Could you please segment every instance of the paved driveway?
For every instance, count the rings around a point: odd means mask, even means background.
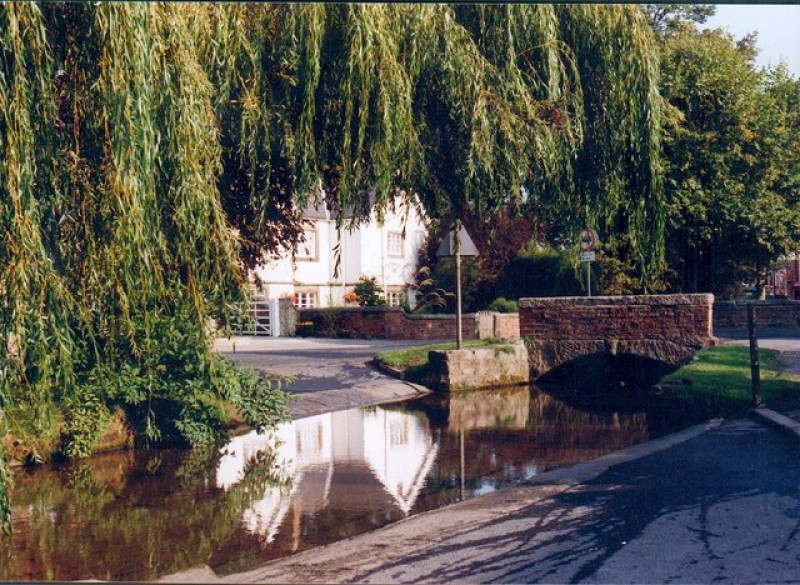
[[[430,392],[422,386],[394,379],[378,372],[368,364],[376,353],[390,349],[430,344],[424,341],[352,340],[342,340],[311,338],[241,337],[216,340],[215,349],[227,357],[264,372],[280,376],[290,376],[294,380],[284,388],[294,396],[289,409],[294,419],[337,410],[401,400]]]

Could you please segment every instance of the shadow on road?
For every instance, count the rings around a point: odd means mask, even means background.
[[[725,579],[737,582],[796,581],[798,535],[800,531],[800,471],[795,443],[748,421],[735,421],[677,447],[613,468],[590,482],[490,524],[480,530],[447,541],[422,554],[359,577],[359,581],[508,582],[708,582]]]

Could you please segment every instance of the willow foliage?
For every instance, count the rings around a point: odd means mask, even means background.
[[[375,207],[380,215],[397,190],[419,195],[431,215],[489,214],[508,204],[542,215],[542,208],[562,219],[571,233],[587,222],[598,226],[603,233],[631,232],[644,274],[661,264],[663,220],[659,164],[661,115],[656,52],[646,16],[637,6],[528,6],[370,5],[218,5],[204,8],[209,24],[203,30],[203,59],[218,89],[217,111],[223,135],[224,176],[242,174],[236,182],[224,182],[222,196],[227,208],[241,212],[242,234],[254,245],[249,260],[291,238],[268,239],[266,231],[275,233],[276,220],[298,219],[285,211],[295,203],[300,210],[321,184],[333,205],[364,217]]]
[[[60,408],[67,455],[84,455],[110,409],[121,404],[146,437],[173,432],[193,442],[208,440],[219,428],[223,401],[236,402],[255,424],[266,425],[281,413],[281,402],[251,378],[214,357],[205,325],[212,316],[224,325],[244,298],[239,261],[250,265],[298,238],[302,228],[298,211],[323,189],[331,204],[357,221],[375,209],[380,217],[398,194],[418,194],[431,216],[487,215],[510,205],[527,213],[557,215],[573,233],[593,218],[604,230],[629,230],[646,271],[660,262],[663,217],[658,167],[660,103],[650,28],[639,8],[620,6],[493,6],[314,4],[6,4],[0,5],[0,271],[0,342],[9,350],[0,354],[0,397],[7,429],[27,416],[43,429]]]
[[[49,447],[35,440],[60,424],[63,452],[70,456],[86,455],[113,407],[124,407],[132,424],[150,441],[173,436],[195,443],[211,440],[221,432],[226,402],[234,402],[255,426],[267,426],[282,416],[283,399],[258,380],[213,355],[206,324],[211,317],[224,325],[245,297],[233,236],[221,204],[217,184],[221,168],[221,150],[215,105],[216,93],[200,59],[193,13],[176,4],[36,5],[11,3],[0,6],[0,94],[3,116],[0,128],[0,271],[0,344],[0,399],[3,429],[32,442],[19,448],[34,459],[46,456]]]
[[[583,206],[587,217],[592,215],[606,237],[620,232],[629,235],[644,274],[656,271],[663,261],[665,217],[660,157],[663,102],[659,93],[659,65],[656,41],[648,29],[646,17],[639,6],[616,6],[612,11],[601,5],[558,6],[563,38],[573,49],[575,62],[579,68],[584,90],[583,110],[586,121],[585,139],[580,146],[575,166],[575,203]]]

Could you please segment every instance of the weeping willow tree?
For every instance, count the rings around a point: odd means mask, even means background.
[[[244,299],[242,269],[299,238],[305,200],[324,193],[331,205],[356,222],[376,210],[380,219],[398,196],[418,196],[431,216],[488,215],[510,207],[531,214],[556,216],[574,234],[586,221],[633,237],[644,273],[660,264],[663,216],[658,167],[660,107],[651,32],[640,8],[627,6],[492,6],[312,4],[111,4],[3,4],[0,8],[0,224],[0,342],[8,349],[0,358],[0,396],[6,430],[29,424],[42,437],[57,418],[65,454],[84,455],[111,409],[121,405],[144,438],[176,434],[191,442],[209,441],[219,430],[224,402],[234,402],[257,427],[271,423],[282,409],[278,396],[212,354],[206,324],[211,317],[224,325]]]
[[[313,5],[207,5],[199,32],[204,64],[216,87],[225,166],[221,198],[245,237],[249,263],[298,234],[296,212],[322,187],[334,208],[351,210],[357,219],[390,206],[396,193],[418,194],[430,215],[486,215],[508,206],[542,216],[558,217],[572,236],[587,222],[601,229],[604,235],[621,231],[632,236],[644,278],[661,264],[663,220],[659,166],[661,114],[656,53],[646,16],[637,6],[490,6],[317,4]]]
[[[0,271],[0,372],[3,436],[9,431],[25,443],[14,447],[32,461],[47,457],[55,433],[59,449],[68,457],[86,455],[114,408],[120,407],[143,441],[174,439],[196,444],[220,435],[230,402],[256,427],[270,426],[284,415],[284,400],[254,375],[228,364],[212,353],[206,324],[214,317],[223,326],[245,297],[233,237],[221,204],[217,184],[221,168],[221,151],[215,106],[215,91],[199,59],[191,12],[172,4],[37,5],[7,3],[0,7],[0,99],[3,115],[0,125]],[[1,500],[0,511],[7,512],[7,501]]]

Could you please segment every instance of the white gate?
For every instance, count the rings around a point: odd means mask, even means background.
[[[265,299],[261,299],[253,298],[250,303],[249,311],[252,318],[252,329],[249,333],[253,335],[271,335],[271,314],[269,301]]]
[[[251,318],[247,326],[236,332],[237,334],[246,335],[278,337],[280,335],[279,316],[279,309],[277,299],[266,299],[262,297],[253,297],[250,302],[248,313]]]

